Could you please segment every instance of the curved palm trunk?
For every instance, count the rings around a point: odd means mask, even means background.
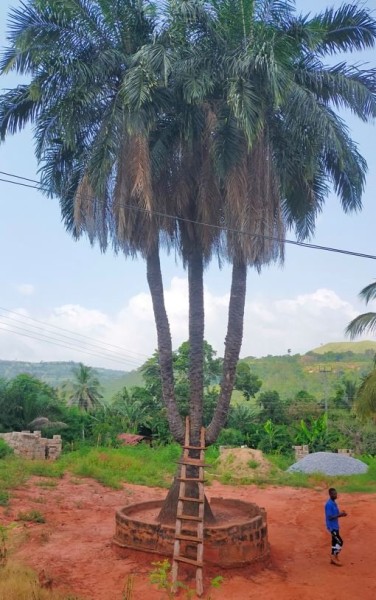
[[[165,306],[163,283],[160,265],[159,253],[159,249],[157,246],[147,257],[147,278],[152,300],[153,308],[157,331],[159,359],[159,363],[161,375],[162,389],[163,400],[167,409],[167,416],[171,433],[177,442],[183,443],[184,437],[184,426],[176,404],[174,386],[173,368],[172,359],[172,344],[170,328]]]
[[[235,380],[236,369],[242,342],[244,318],[244,311],[246,291],[247,267],[244,262],[234,262],[232,272],[232,280],[228,319],[228,325],[225,346],[225,350],[222,379],[219,399],[211,422],[206,432],[206,444],[209,445],[215,442],[221,430],[226,424],[230,402]]]
[[[188,260],[189,298],[189,330],[190,352],[190,366],[189,370],[190,390],[191,440],[192,444],[198,444],[202,424],[203,404],[203,358],[204,324],[203,273],[203,261],[201,249],[192,253]],[[172,351],[170,364],[163,363],[166,371],[162,371],[160,332],[164,335],[168,322],[163,299],[163,286],[160,271],[159,256],[148,257],[148,276],[149,286],[153,296],[153,291],[159,307],[158,322],[153,298],[153,306],[157,325],[162,385],[164,400],[167,408],[169,423],[171,429],[171,421],[175,424],[175,416],[170,414],[170,407],[177,410],[175,400],[173,385],[172,360]],[[166,524],[173,524],[176,519],[177,506],[180,483],[178,479],[181,470],[179,465],[176,475],[158,516],[160,522]],[[205,496],[204,519],[206,523],[213,523],[215,520],[209,504]],[[157,290],[155,286],[152,291],[149,279],[149,272],[155,275],[158,270],[160,281]],[[195,483],[186,485],[187,496],[198,497],[198,487]],[[182,421],[179,414],[179,420],[182,434],[173,432],[174,437],[179,443],[183,443],[184,433]],[[165,397],[164,376],[166,380],[166,388],[173,398],[173,403],[167,401]],[[195,508],[191,502],[185,509],[187,513],[195,514]],[[169,348],[171,348],[171,334],[168,326],[169,338]],[[163,301],[163,312],[159,305]],[[188,475],[194,475],[187,469]]]
[[[203,275],[203,258],[201,248],[196,248],[189,257],[188,263],[189,303],[189,372],[190,394],[190,409],[191,439],[192,443],[198,444],[200,436],[200,431],[203,421],[203,391],[204,383],[203,364],[204,358],[203,354],[204,336],[204,298]]]

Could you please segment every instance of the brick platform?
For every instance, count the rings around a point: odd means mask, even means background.
[[[270,551],[267,534],[266,511],[254,504],[232,499],[212,498],[210,503],[214,516],[218,515],[217,523],[204,529],[204,555],[205,563],[226,568],[240,567],[259,562],[268,562]],[[171,526],[163,525],[153,519],[152,514],[157,515],[164,501],[150,501],[125,507],[116,512],[116,532],[112,542],[122,555],[126,555],[128,549],[150,552],[165,556],[172,557],[175,528]],[[186,547],[181,549],[185,556],[194,558],[196,547],[190,548],[188,541]]]

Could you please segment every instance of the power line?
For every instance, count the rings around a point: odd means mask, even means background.
[[[78,338],[84,338],[89,340],[94,343],[102,349],[106,346],[120,350],[122,354],[123,352],[131,358],[137,359],[138,357],[145,358],[149,358],[149,356],[145,354],[136,352],[117,345],[102,341],[87,335],[83,334],[76,333],[68,329],[64,328],[51,324],[45,322],[26,315],[22,315],[16,311],[5,308],[0,306],[0,311],[13,314],[20,318],[29,320],[37,323],[44,326],[46,328],[54,329],[68,333]],[[133,353],[134,357],[131,356]]]
[[[67,349],[93,356],[101,359],[102,360],[108,360],[112,362],[120,363],[124,365],[125,361],[114,357],[98,354],[85,349],[72,346],[68,345],[49,337],[42,334],[36,334],[24,328],[14,326],[13,325],[14,329],[9,328],[8,324],[0,321],[0,325],[5,325],[6,328],[0,328],[0,333],[3,331],[12,333],[33,339],[39,341],[62,347]]]
[[[153,210],[146,209],[132,205],[125,204],[124,206],[128,209],[178,221],[229,232],[250,237],[266,239],[271,241],[282,242],[287,244],[305,248],[330,252],[346,255],[376,260],[376,256],[349,250],[297,241],[284,238],[278,238],[261,234],[255,234],[245,231],[214,224],[207,223]],[[32,185],[16,181],[0,178],[1,182],[9,183],[15,185],[48,192],[48,190],[42,186],[36,180],[32,180],[0,171],[1,174],[36,183],[38,185]]]
[[[129,358],[123,355],[108,350],[97,345],[90,344],[85,341],[77,340],[72,337],[61,334],[55,334],[55,332],[47,331],[45,333],[42,327],[27,324],[12,317],[0,314],[1,318],[11,321],[10,323],[2,321],[0,321],[1,324],[25,331],[32,334],[51,340],[55,340],[61,343],[67,344],[69,348],[75,349],[79,351],[95,353],[99,358],[108,358],[116,360],[120,362],[126,363],[134,367],[138,367],[139,363],[135,361],[134,357]],[[34,331],[34,329],[40,330],[42,331]]]

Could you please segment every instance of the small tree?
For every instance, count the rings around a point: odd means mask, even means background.
[[[78,367],[72,370],[73,379],[64,385],[67,392],[67,401],[68,405],[75,406],[86,412],[90,412],[100,405],[100,401],[103,397],[100,391],[100,382],[94,369],[81,363],[79,363]]]
[[[256,393],[261,389],[262,383],[258,376],[252,373],[250,365],[244,361],[240,361],[236,368],[236,375],[234,388],[242,392],[245,400],[249,401],[251,397],[254,397]]]

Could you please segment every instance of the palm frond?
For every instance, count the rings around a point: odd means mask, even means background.
[[[351,52],[374,47],[376,39],[376,23],[370,11],[355,3],[353,4],[344,4],[337,9],[329,8],[322,13],[312,18],[309,22],[309,26],[316,29],[321,30],[322,40],[316,45],[316,52],[322,53]]]
[[[370,300],[376,300],[376,282],[373,282],[362,289],[359,295],[365,301],[367,305]]]
[[[344,332],[352,339],[366,332],[373,334],[376,330],[376,313],[372,312],[368,312],[360,315],[351,321]]]

